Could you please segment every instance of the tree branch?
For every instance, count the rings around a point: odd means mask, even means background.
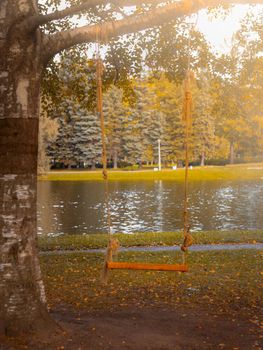
[[[63,10],[58,11],[45,15],[39,15],[33,16],[25,21],[25,28],[29,31],[33,30],[39,26],[47,23],[52,21],[62,19],[66,17],[75,15],[79,13],[84,12],[97,6],[108,2],[104,0],[89,0],[81,4],[68,7]],[[115,0],[110,2],[113,4],[121,7],[128,6],[132,6],[146,4],[157,4],[162,2],[165,0],[142,0],[144,1],[136,0]]]
[[[106,42],[114,37],[142,30],[159,25],[184,16],[192,14],[201,9],[220,5],[243,4],[263,4],[263,0],[181,0],[139,15],[131,15],[122,20],[107,22],[97,25],[90,25],[81,27],[47,36],[45,37],[44,44],[45,60],[49,59],[61,51],[77,44],[95,42],[99,39],[101,41]],[[133,2],[128,0],[125,2]]]

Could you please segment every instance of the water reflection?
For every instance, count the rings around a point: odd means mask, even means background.
[[[131,233],[137,231],[174,231],[182,228],[183,194],[183,184],[165,181],[143,182],[116,182],[110,183],[110,206],[113,232],[120,232]],[[216,181],[190,183],[189,189],[190,193],[191,223],[193,230],[203,230],[252,229],[261,229],[263,225],[263,180],[256,181],[228,182]],[[103,183],[77,182],[39,182],[38,187],[38,233],[55,234],[94,233],[107,231],[106,207]]]

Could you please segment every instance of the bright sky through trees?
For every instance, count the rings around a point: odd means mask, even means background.
[[[200,31],[204,33],[207,39],[212,45],[216,51],[225,53],[229,51],[231,47],[231,40],[232,36],[240,27],[240,22],[246,15],[250,10],[255,14],[259,13],[262,9],[262,6],[256,6],[252,7],[248,5],[237,5],[232,8],[227,15],[224,16],[224,18],[215,18],[215,16],[208,14],[206,10],[200,11],[198,16],[197,27]]]
[[[252,6],[248,5],[237,5],[232,7],[229,11],[221,16],[216,16],[209,14],[207,10],[201,10],[198,15],[197,22],[197,28],[202,32],[203,32],[206,38],[211,44],[215,51],[219,53],[227,53],[231,48],[231,43],[232,35],[240,28],[240,24],[241,20],[245,17],[248,12],[251,11],[256,14],[263,10],[261,5]],[[81,19],[77,19],[78,25],[85,25],[87,22],[85,18]],[[58,9],[62,9],[68,6],[63,0]],[[129,12],[127,9],[127,14],[134,11],[134,7],[131,7]]]

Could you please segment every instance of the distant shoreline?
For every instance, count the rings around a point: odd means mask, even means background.
[[[199,181],[222,180],[263,180],[263,163],[255,163],[253,164],[245,164],[217,166],[193,167],[189,173],[189,181]],[[116,169],[118,170],[109,169],[108,173],[109,175],[109,181],[150,181],[155,180],[184,181],[184,168],[177,168],[175,171],[170,168],[159,171],[145,169],[137,170],[124,170]],[[90,170],[57,170],[51,171],[44,175],[39,176],[39,181],[103,181],[102,173],[100,169],[94,171]]]

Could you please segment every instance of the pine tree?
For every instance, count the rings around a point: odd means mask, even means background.
[[[154,81],[155,87],[155,91],[157,98],[157,109],[162,116],[161,119],[161,129],[162,151],[162,158],[166,164],[170,163],[180,162],[184,157],[184,131],[182,121],[182,90],[181,86],[173,82],[171,82],[163,76],[162,76]]]
[[[63,104],[60,108],[60,113],[56,118],[59,124],[58,133],[57,137],[54,143],[51,143],[48,149],[48,155],[53,158],[53,163],[58,163],[56,162],[63,163],[67,167],[75,164],[74,152],[73,151],[74,144],[72,143],[74,122],[72,116],[74,113],[73,106],[72,108],[73,103],[70,99],[66,99]]]
[[[97,115],[91,113],[87,114],[87,112],[83,110],[81,115],[73,115],[74,124],[73,131],[74,137],[73,135],[72,143],[74,146],[74,157],[75,161],[79,166],[84,167],[90,166],[94,170],[96,163],[100,163],[102,154],[101,141],[101,137],[99,121]]]
[[[193,153],[197,159],[200,159],[200,165],[203,166],[205,165],[205,159],[213,156],[215,145],[215,122],[214,118],[212,114],[213,102],[212,98],[208,79],[202,74],[201,81],[199,81],[199,86],[195,86],[193,90],[193,98],[194,102],[193,115],[193,139],[192,141]]]
[[[127,118],[125,122],[123,150],[124,154],[124,160],[132,164],[141,163],[142,150],[141,135],[140,119],[136,109],[134,108],[128,108]]]
[[[61,82],[61,102],[58,108],[54,112],[59,122],[59,129],[56,141],[49,147],[48,152],[51,157],[55,160],[62,163],[67,166],[89,166],[94,168],[96,162],[100,161],[101,155],[100,124],[97,116],[89,111],[95,105],[90,101],[95,98],[94,93],[94,66],[91,61],[86,65],[77,64],[69,57],[64,57],[61,63],[59,75]]]
[[[153,96],[148,87],[146,83],[141,81],[135,85],[136,104],[135,107],[134,114],[137,120],[137,142],[140,143],[140,147],[136,146],[138,150],[138,161],[141,165],[141,163],[153,160],[148,158],[153,154],[153,146],[151,141],[152,129],[151,124],[152,126],[153,102]]]
[[[156,108],[156,97],[154,92],[150,83],[145,79],[144,81],[140,81],[134,85],[136,101],[135,105],[130,109],[125,129],[125,138],[124,151],[127,159],[132,162],[140,164],[145,163],[149,164],[154,162],[154,158],[157,159],[157,148],[158,140],[161,136],[161,113]]]
[[[50,143],[54,142],[57,136],[58,132],[58,124],[57,120],[52,119],[48,117],[46,111],[42,111],[42,113],[40,113],[39,122],[39,134],[38,157],[38,174],[43,174],[47,172],[49,170],[50,166],[50,157],[47,156],[47,149],[50,144]]]
[[[103,108],[105,119],[106,133],[107,141],[108,157],[113,160],[113,167],[116,169],[118,165],[118,160],[123,158],[123,142],[124,124],[127,112],[127,110],[123,102],[123,91],[113,85],[109,89],[105,94],[103,98]]]

